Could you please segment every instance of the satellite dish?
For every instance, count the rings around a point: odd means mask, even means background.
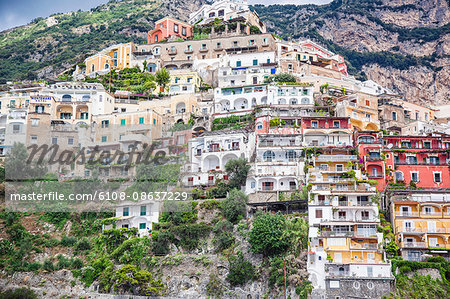
[[[393,147],[393,144],[391,143],[387,145],[387,148],[390,149]]]

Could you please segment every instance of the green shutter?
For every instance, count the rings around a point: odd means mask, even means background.
[[[140,117],[139,120],[139,124],[144,124],[144,117]]]
[[[121,125],[124,126],[126,122],[126,120],[125,119],[121,119]]]
[[[139,225],[139,229],[146,229],[146,223],[140,223]]]

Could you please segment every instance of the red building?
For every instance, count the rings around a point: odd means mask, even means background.
[[[166,17],[159,20],[155,23],[155,29],[148,32],[148,36],[147,40],[148,44],[160,42],[172,36],[183,38],[193,37],[192,25],[175,19],[170,17]]]
[[[382,133],[373,131],[359,131],[355,133],[354,138],[354,142],[358,149],[359,157],[359,162],[364,165],[363,170],[369,180],[374,180],[378,182],[376,187],[379,192],[385,189],[387,181],[385,166],[385,155],[383,151]]]
[[[450,137],[432,136],[389,136],[383,136],[383,144],[386,161],[386,168],[392,169],[393,179],[394,183],[403,183],[407,186],[411,184],[419,188],[430,189],[445,189],[450,188],[449,159],[450,141]]]

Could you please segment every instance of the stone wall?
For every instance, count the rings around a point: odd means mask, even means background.
[[[330,280],[326,279],[327,298],[334,299],[338,297],[341,299],[360,298],[375,299],[381,298],[385,295],[389,295],[391,288],[391,280],[387,279],[383,279],[346,278],[334,279],[331,281],[339,281],[339,287],[334,288],[330,288]]]

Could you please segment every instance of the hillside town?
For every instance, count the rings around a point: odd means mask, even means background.
[[[189,15],[187,22],[167,16],[155,22],[154,29],[148,32],[147,44],[136,45],[132,42],[112,45],[95,53],[63,74],[73,80],[49,83],[10,83],[7,91],[0,92],[0,156],[6,158],[17,143],[24,143],[28,148],[38,145],[58,145],[61,150],[77,151],[81,148],[110,152],[120,151],[128,157],[131,152],[142,152],[149,143],[155,145],[155,153],[182,160],[180,180],[175,187],[205,197],[207,192],[230,179],[225,167],[230,161],[243,159],[250,167],[242,189],[248,197],[247,210],[250,216],[261,210],[273,213],[303,215],[309,223],[307,262],[308,278],[313,287],[312,298],[380,298],[391,293],[394,277],[390,260],[394,252],[407,261],[423,261],[436,255],[450,261],[450,106],[422,106],[370,80],[361,81],[349,75],[344,57],[327,49],[314,40],[282,40],[270,32],[245,0],[219,0]],[[128,161],[121,156],[118,160],[104,158],[97,172],[87,163],[49,166],[61,182],[78,178],[91,178],[97,175],[105,181],[113,179],[136,180],[138,163]],[[124,202],[117,207],[115,213],[118,227],[136,227],[141,236],[150,234],[162,209],[156,204],[135,205]],[[168,72],[167,80],[141,93],[130,90],[111,89],[111,81],[103,84],[93,81],[101,76],[106,77],[134,68],[156,77]]]

